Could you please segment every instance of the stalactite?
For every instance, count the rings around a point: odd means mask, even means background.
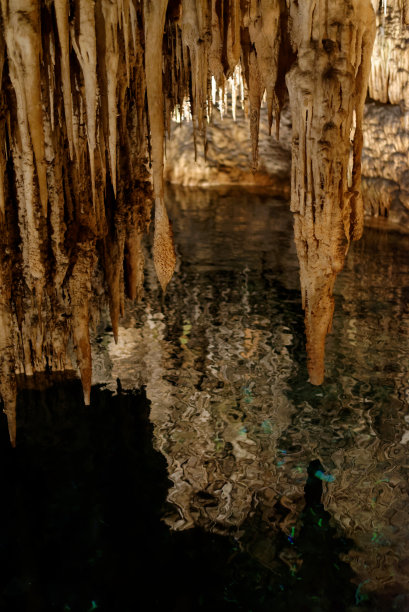
[[[324,343],[333,312],[332,289],[336,275],[342,267],[349,241],[362,233],[362,205],[360,193],[360,159],[362,147],[362,112],[368,75],[374,23],[371,0],[285,0],[47,0],[0,0],[2,21],[0,37],[0,195],[0,290],[0,392],[9,418],[11,439],[15,441],[15,374],[71,367],[66,348],[72,338],[87,403],[90,398],[91,372],[90,323],[98,318],[99,298],[108,300],[115,339],[125,295],[136,300],[143,293],[143,260],[142,237],[149,229],[152,200],[155,204],[153,259],[163,292],[171,280],[176,262],[172,230],[164,202],[163,162],[165,133],[170,137],[171,114],[176,110],[181,118],[191,110],[195,137],[206,139],[206,125],[219,91],[219,113],[227,112],[231,97],[225,80],[233,77],[232,113],[239,84],[244,106],[250,105],[250,131],[254,162],[257,166],[260,105],[266,92],[270,126],[275,112],[277,125],[286,94],[285,79],[286,72],[294,123],[292,197],[306,323],[311,382],[322,381]],[[354,112],[356,120],[352,151],[349,143]],[[346,177],[350,154],[352,158],[351,181]],[[150,153],[151,179],[146,165]]]
[[[15,0],[7,4],[2,0],[2,12],[7,50],[10,66],[10,73],[16,92],[19,91],[17,102],[22,120],[27,124],[32,144],[26,144],[33,150],[38,180],[40,199],[44,218],[47,214],[47,193],[46,170],[44,159],[44,142],[42,112],[40,66],[41,40],[40,13],[40,5],[38,1],[26,0]]]
[[[105,63],[107,87],[106,98],[107,96],[108,118],[108,146],[110,165],[111,180],[115,196],[116,194],[116,170],[117,166],[116,162],[117,128],[117,82],[119,58],[118,37],[118,7],[114,0],[102,0],[102,12],[104,20],[105,30]]]
[[[81,66],[84,82],[86,111],[87,133],[93,200],[95,203],[95,165],[96,131],[97,93],[97,76],[96,72],[97,60],[96,32],[95,25],[95,0],[79,0],[78,8],[79,13],[75,29],[74,30],[78,29],[78,33],[74,31],[71,38],[79,62]]]
[[[191,67],[192,89],[192,117],[195,125],[201,133],[205,141],[206,115],[207,85],[208,77],[208,44],[210,37],[210,30],[209,15],[207,3],[193,3],[189,0],[182,0],[182,18],[181,29],[183,44],[188,47]]]
[[[278,54],[280,39],[280,0],[251,0],[249,6],[248,13],[243,21],[243,25],[248,29],[248,39],[247,43],[250,47],[248,65],[248,82],[250,106],[250,125],[253,153],[253,161],[254,169],[257,169],[258,159],[258,141],[260,114],[260,110],[263,93],[266,88],[272,98],[276,83],[278,63]]]
[[[151,131],[152,161],[152,174],[155,205],[154,261],[158,277],[164,292],[174,272],[176,262],[171,225],[169,221],[164,201],[163,169],[164,141],[164,110],[162,76],[162,66],[158,59],[162,53],[163,33],[168,0],[145,0],[144,6],[145,12],[145,65],[149,118]]]
[[[57,27],[60,47],[61,47],[60,59],[61,65],[61,74],[65,116],[65,123],[66,127],[71,159],[73,159],[74,149],[73,122],[73,114],[70,71],[69,24],[68,20],[69,14],[69,0],[54,0]]]
[[[220,87],[223,81],[223,73],[224,75],[222,60],[222,54],[223,46],[220,28],[220,16],[216,10],[216,4],[218,0],[211,0],[211,42],[209,52],[209,70],[215,79],[216,85]]]
[[[73,323],[73,337],[84,394],[84,401],[86,405],[90,404],[91,383],[92,373],[91,351],[89,327],[89,301],[91,289],[91,279],[95,263],[95,252],[93,246],[92,241],[85,240],[83,243],[79,243],[77,251],[75,255],[76,259],[70,280],[70,285],[69,289],[71,297],[71,303]]]
[[[5,221],[5,190],[4,179],[6,164],[5,130],[5,115],[2,111],[0,121],[0,228],[2,227]],[[5,42],[2,34],[0,32],[0,84],[2,81],[5,58]]]
[[[363,214],[360,193],[360,155],[362,147],[362,121],[363,105],[369,76],[370,60],[375,32],[374,15],[370,0],[351,3],[319,2],[307,0],[301,4],[292,3],[291,10],[293,46],[298,60],[287,76],[293,122],[292,210],[295,218],[295,237],[300,264],[300,272],[307,341],[308,365],[310,380],[313,384],[321,384],[324,376],[324,355],[325,337],[331,327],[334,307],[332,292],[336,276],[342,269],[350,241],[361,235]],[[353,162],[352,183],[348,182],[348,168],[350,153],[350,142],[354,112],[356,116],[356,126],[353,144]]]
[[[22,240],[25,279],[29,288],[37,290],[37,295],[40,302],[43,292],[45,271],[41,248],[41,206],[38,200],[35,179],[35,171],[28,119],[26,111],[26,98],[24,90],[18,77],[18,70],[14,62],[10,62],[10,79],[13,85],[16,97],[17,107],[16,117],[12,117],[12,124],[18,127],[12,136],[11,148],[13,157],[19,214],[19,223]]]

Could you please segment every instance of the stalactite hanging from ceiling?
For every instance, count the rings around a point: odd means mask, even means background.
[[[370,70],[370,61],[375,34],[375,17],[370,2],[321,2],[306,0],[301,3],[292,3],[291,10],[293,47],[297,54],[297,60],[287,76],[293,126],[292,165],[292,195],[291,208],[294,215],[295,238],[299,260],[303,307],[305,311],[308,365],[310,379],[313,384],[322,384],[324,376],[324,356],[325,338],[331,327],[334,307],[332,293],[336,276],[343,267],[350,241],[361,237],[363,229],[363,204],[361,194],[361,157],[363,140],[362,120]]]
[[[149,227],[152,202],[155,209],[153,260],[163,291],[172,277],[176,261],[171,227],[164,201],[163,168],[164,136],[169,133],[172,110],[189,97],[196,139],[206,146],[206,125],[211,106],[211,75],[221,88],[240,62],[248,94],[253,160],[257,166],[260,105],[266,91],[270,125],[274,112],[278,121],[284,97],[286,72],[294,123],[292,202],[306,318],[311,382],[320,383],[323,375],[323,345],[333,312],[331,293],[336,273],[342,268],[349,240],[362,232],[362,215],[359,189],[362,113],[375,23],[370,0],[163,0],[1,0],[0,73],[1,78],[0,149],[0,391],[9,420],[11,440],[15,440],[16,373],[70,369],[67,347],[72,340],[83,385],[85,402],[89,403],[91,380],[90,324],[106,295],[115,338],[118,333],[118,320],[124,308],[124,296],[134,299],[141,295],[143,279],[142,237]],[[354,112],[356,117],[352,178],[348,184],[349,141]]]

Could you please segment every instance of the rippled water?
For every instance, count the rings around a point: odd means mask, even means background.
[[[308,384],[297,263],[288,203],[255,192],[235,191],[217,192],[169,190],[167,197],[177,246],[178,269],[164,299],[160,293],[152,267],[148,263],[147,290],[143,304],[129,307],[121,325],[119,344],[114,345],[111,331],[100,329],[94,345],[95,381],[115,389],[118,377],[124,388],[146,387],[154,430],[154,445],[165,456],[171,484],[165,521],[174,531],[199,526],[209,532],[234,536],[240,550],[244,550],[271,572],[286,572],[296,581],[314,581],[307,568],[316,562],[316,576],[331,582],[326,565],[330,561],[335,576],[344,562],[349,567],[353,601],[338,609],[409,609],[409,523],[408,519],[409,419],[409,235],[366,227],[364,239],[352,245],[345,268],[335,286],[336,307],[333,328],[327,342],[326,379],[322,388]],[[309,505],[304,487],[307,481],[322,488],[322,507]],[[309,609],[335,609],[323,600],[311,595]],[[338,551],[334,558],[322,552],[327,545]],[[321,529],[331,536],[332,544],[323,544]]]

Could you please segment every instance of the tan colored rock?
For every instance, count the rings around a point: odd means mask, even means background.
[[[362,163],[363,185],[363,194],[367,213],[376,217],[388,217],[390,222],[406,227],[408,223],[409,190],[408,175],[407,152],[409,148],[409,63],[406,42],[409,30],[407,16],[409,3],[396,0],[388,0],[386,5],[378,0],[374,0],[373,4],[376,11],[377,31],[372,58],[372,66],[369,84],[369,94],[373,101],[366,105],[364,121],[364,146]]]
[[[372,216],[386,218],[391,222],[399,225],[403,228],[408,227],[409,217],[409,169],[407,163],[407,153],[409,149],[409,114],[401,106],[371,102],[366,105],[364,124],[364,146],[362,160],[363,183],[362,187],[366,211]]]
[[[125,281],[135,297],[139,294],[143,277],[138,260],[138,241],[149,225],[151,193],[146,165],[147,149],[147,127],[143,109],[145,94],[143,55],[144,32],[135,26],[141,22],[141,9],[123,1],[120,12],[117,3],[98,2],[74,3],[57,1],[42,8],[48,26],[41,29],[39,4],[16,1],[1,4],[5,38],[0,39],[0,56],[2,72],[0,136],[2,154],[0,158],[1,174],[0,221],[2,232],[0,257],[1,321],[0,391],[9,420],[11,441],[15,442],[15,415],[16,373],[30,375],[37,371],[73,368],[68,351],[71,337],[76,348],[78,365],[83,383],[85,401],[89,401],[91,378],[90,326],[96,321],[106,281],[114,322],[122,309]],[[96,58],[106,49],[107,88],[99,87]],[[103,16],[107,28],[96,26],[96,13]],[[116,156],[117,139],[124,154],[119,161]],[[126,278],[122,273],[126,242],[127,250]],[[116,131],[118,108],[124,109]],[[68,63],[74,52],[80,63]],[[112,257],[103,257],[104,245]],[[106,106],[100,102],[106,93]],[[98,274],[93,272],[99,260]]]
[[[360,192],[363,109],[370,69],[370,60],[375,32],[375,18],[370,0],[359,2],[317,4],[313,0],[291,5],[290,14],[292,21],[291,35],[294,49],[297,53],[297,61],[287,76],[293,126],[291,202],[291,209],[295,216],[294,230],[299,259],[303,307],[305,316],[309,376],[312,384],[321,384],[324,377],[325,338],[331,328],[334,305],[332,293],[336,276],[342,269],[351,239],[360,238],[363,227],[363,207]],[[352,176],[348,177],[349,154],[353,157]],[[351,136],[354,115],[357,119],[351,148]]]
[[[173,236],[164,201],[163,174],[164,139],[164,110],[162,72],[162,66],[158,59],[161,55],[163,34],[167,4],[167,0],[162,0],[158,2],[150,0],[145,0],[144,6],[145,12],[145,62],[147,93],[152,146],[152,175],[155,204],[154,260],[159,280],[164,291],[174,272],[176,260],[173,242]]]
[[[284,197],[289,197],[291,162],[290,144],[291,140],[291,125],[289,113],[285,112],[281,119],[280,141],[269,134],[268,115],[265,104],[261,109],[258,162],[257,171],[252,171],[252,158],[251,139],[245,110],[238,103],[236,111],[236,121],[230,112],[221,118],[219,109],[213,108],[211,121],[207,129],[207,149],[205,158],[203,153],[199,148],[196,161],[194,158],[193,130],[191,122],[186,121],[173,125],[170,139],[166,142],[165,178],[168,182],[189,187],[212,187],[222,185],[264,186],[274,194]]]
[[[142,294],[141,236],[149,227],[152,196],[146,164],[150,157],[155,208],[155,229],[153,255],[160,284],[164,290],[172,277],[176,263],[172,232],[163,197],[164,136],[170,132],[172,111],[182,112],[190,99],[195,151],[212,152],[205,130],[212,111],[212,73],[223,100],[219,113],[225,112],[226,78],[233,76],[240,62],[244,104],[249,110],[249,136],[234,130],[240,170],[216,171],[217,153],[206,181],[223,180],[267,184],[268,162],[262,160],[265,146],[270,157],[271,146],[259,142],[262,97],[267,101],[267,132],[271,129],[273,111],[278,122],[285,95],[286,73],[293,119],[292,207],[300,262],[311,379],[316,384],[322,380],[325,336],[331,324],[333,304],[331,294],[336,275],[342,267],[350,239],[361,236],[363,212],[360,188],[362,137],[362,113],[367,87],[375,17],[370,0],[304,0],[249,0],[218,3],[212,0],[154,0],[57,0],[43,4],[26,0],[2,0],[1,76],[0,169],[5,171],[0,182],[0,223],[8,223],[5,240],[13,252],[12,265],[1,276],[2,286],[11,273],[12,319],[3,308],[3,325],[13,328],[5,332],[5,352],[11,351],[3,367],[30,374],[40,369],[68,367],[67,342],[73,337],[87,400],[90,390],[89,324],[97,319],[100,297],[108,298],[114,330],[118,329],[125,289],[130,297]],[[371,87],[392,102],[406,96],[405,63],[399,72],[398,59],[384,63],[390,49],[380,38]],[[387,11],[386,20],[390,24],[392,57],[400,58],[396,0]],[[254,174],[246,170],[242,149],[247,148],[250,139]],[[275,144],[273,149],[280,152],[281,177],[288,171],[288,153]],[[400,16],[406,19],[406,3],[400,5]],[[352,174],[348,180],[348,162],[352,154]],[[222,134],[215,148],[224,146]],[[372,181],[372,203],[377,186]]]
[[[72,96],[71,87],[70,67],[69,58],[70,47],[69,36],[69,24],[68,20],[69,14],[69,0],[54,0],[56,19],[59,41],[61,48],[61,73],[64,102],[64,112],[71,159],[73,159],[74,151],[73,118]]]
[[[384,2],[380,0],[374,0],[373,4],[376,11],[377,29],[372,59],[372,67],[369,82],[369,93],[370,97],[383,103],[400,104],[408,107],[409,101],[409,58],[407,53],[405,40],[408,31],[407,18],[407,3],[403,4],[402,0],[387,0],[386,7]]]

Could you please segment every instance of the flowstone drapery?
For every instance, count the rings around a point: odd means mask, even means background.
[[[91,371],[90,328],[106,295],[115,338],[126,295],[133,300],[141,295],[143,280],[142,236],[149,228],[151,205],[155,201],[155,225],[153,257],[163,291],[172,277],[176,262],[172,233],[163,198],[163,155],[165,134],[170,135],[170,114],[189,97],[197,142],[206,148],[206,123],[211,111],[211,74],[221,88],[240,62],[249,108],[253,163],[257,166],[260,105],[266,92],[270,127],[274,113],[278,125],[287,80],[294,123],[292,198],[306,322],[311,383],[322,382],[325,335],[330,326],[333,307],[331,293],[336,274],[341,269],[350,239],[359,236],[362,229],[360,186],[361,125],[375,24],[371,0],[143,0],[1,0],[0,67],[2,86],[0,94],[0,326],[0,391],[9,420],[11,440],[15,441],[16,374],[72,368],[66,349],[73,343],[87,403],[90,399]],[[351,179],[347,178],[353,130]],[[152,185],[147,161],[151,161]]]

